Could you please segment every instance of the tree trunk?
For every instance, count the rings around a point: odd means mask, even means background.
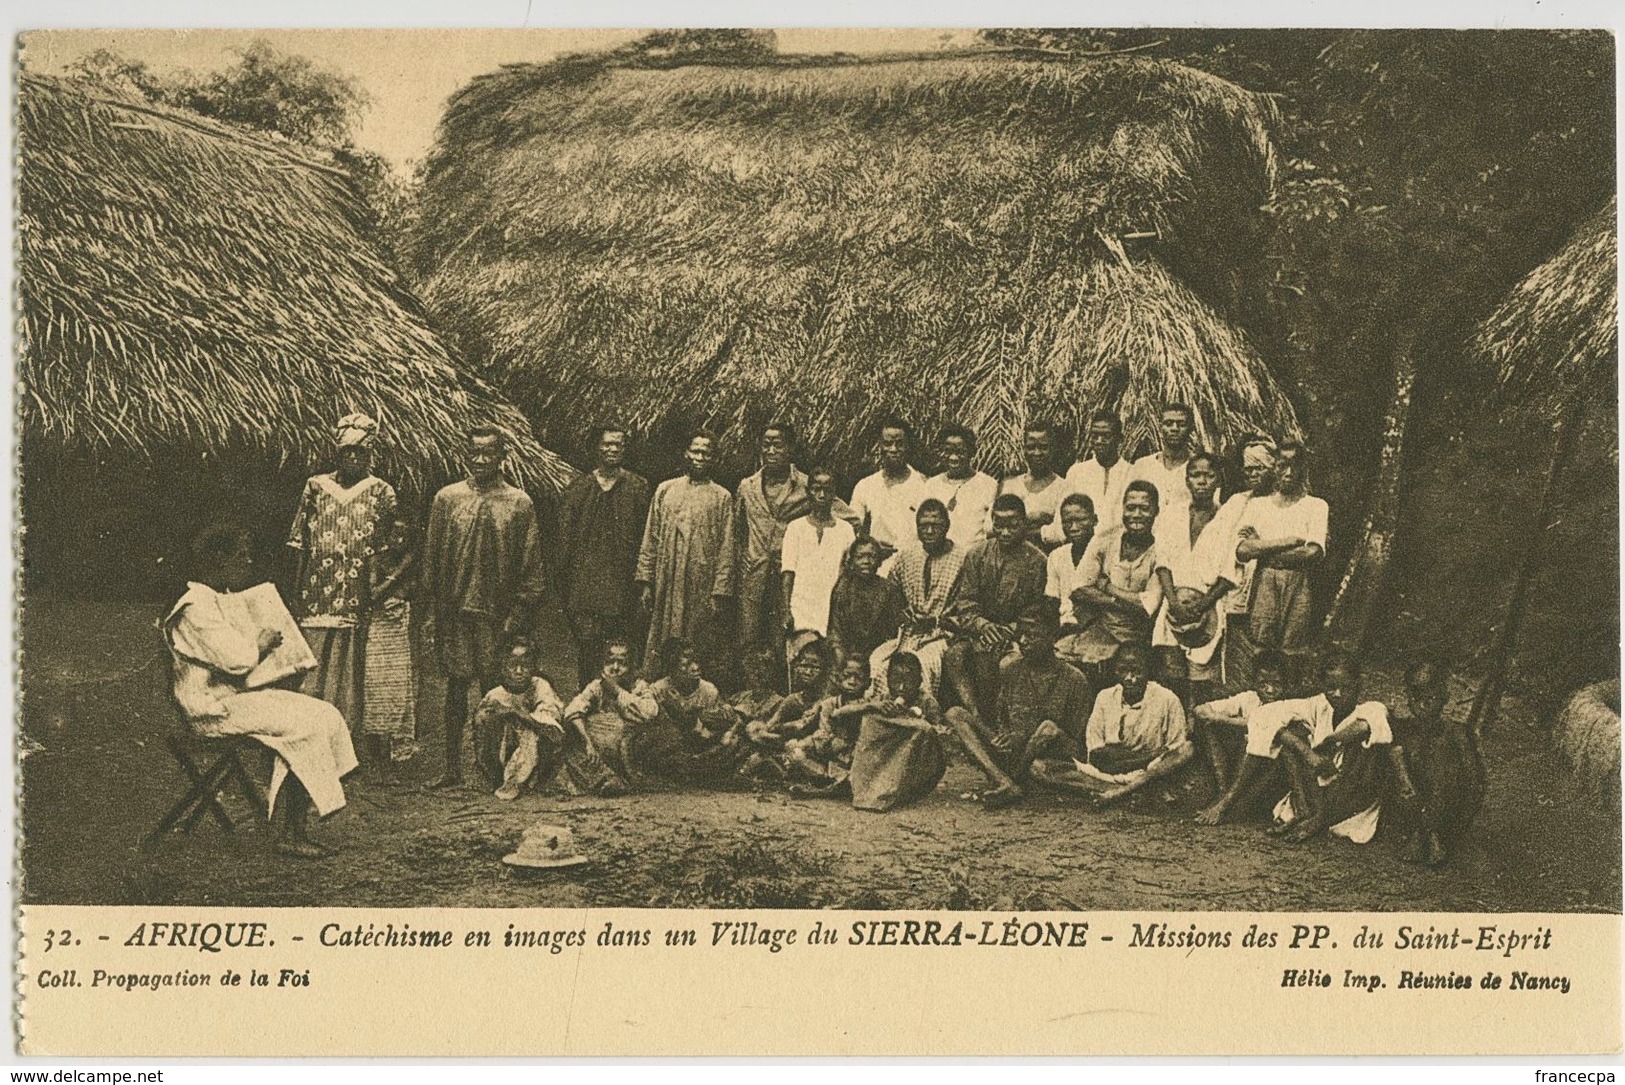
[[[1547,536],[1561,509],[1560,482],[1576,450],[1585,408],[1584,392],[1574,391],[1562,406],[1554,427],[1554,442],[1552,455],[1543,485],[1539,510],[1529,544],[1521,558],[1508,602],[1505,616],[1487,662],[1485,677],[1476,694],[1468,720],[1468,728],[1478,735],[1488,730],[1497,716],[1512,655],[1526,608],[1528,591],[1547,545]]]
[[[1401,340],[1394,364],[1394,389],[1384,421],[1384,436],[1378,473],[1360,543],[1353,554],[1326,619],[1325,626],[1333,643],[1355,652],[1360,649],[1386,574],[1393,547],[1403,489],[1404,448],[1417,371],[1415,352],[1421,322],[1413,323]]]

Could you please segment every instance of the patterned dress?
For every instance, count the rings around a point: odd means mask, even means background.
[[[961,574],[966,552],[949,542],[941,554],[929,555],[918,542],[905,546],[898,554],[888,577],[901,588],[906,609],[928,621],[929,628],[911,628],[907,623],[899,628],[896,635],[875,649],[871,656],[872,689],[882,697],[887,693],[886,669],[893,654],[902,650],[914,654],[921,663],[926,691],[935,696],[941,676],[943,656],[948,642],[948,635],[941,625],[942,618],[956,615],[961,605]]]
[[[299,552],[295,614],[319,665],[305,679],[303,691],[337,706],[353,733],[361,727],[364,713],[364,661],[375,565],[387,547],[397,512],[396,491],[382,479],[372,475],[345,489],[331,473],[308,479],[287,543]]]

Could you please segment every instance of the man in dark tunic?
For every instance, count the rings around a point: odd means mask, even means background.
[[[954,635],[944,659],[944,676],[961,705],[973,711],[982,722],[992,719],[996,703],[1000,663],[1015,644],[1017,619],[1043,599],[1048,573],[1046,554],[1023,536],[1028,522],[1024,501],[1015,494],[1003,493],[994,501],[991,537],[969,548],[960,577],[960,609],[954,620]]]
[[[559,591],[577,650],[579,680],[582,687],[597,677],[606,639],[632,636],[638,596],[635,580],[638,553],[651,496],[649,481],[624,467],[628,433],[620,426],[604,426],[597,432],[595,468],[574,480],[561,496],[559,519]]]
[[[501,477],[507,450],[505,435],[493,426],[478,426],[471,431],[468,443],[468,479],[444,487],[435,496],[430,512],[423,557],[423,586],[431,611],[433,646],[447,682],[445,706],[445,767],[443,776],[430,787],[438,790],[463,783],[461,753],[471,686],[481,693],[495,685],[503,642],[529,630],[544,583],[537,522],[530,496]],[[500,781],[501,767],[497,749],[475,751],[477,765]]]
[[[993,788],[982,796],[985,805],[994,808],[1010,805],[1024,797],[1023,786],[1040,758],[1072,759],[1083,756],[1085,724],[1094,699],[1088,683],[1079,672],[1054,654],[1059,622],[1056,601],[1044,599],[1030,606],[1017,621],[1017,640],[1021,653],[1002,662],[997,702],[990,715],[979,717],[959,706],[948,709],[945,719]]]

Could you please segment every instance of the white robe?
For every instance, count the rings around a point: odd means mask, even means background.
[[[343,808],[346,802],[341,779],[358,766],[347,724],[335,706],[304,694],[280,689],[242,690],[241,681],[259,662],[258,644],[229,621],[221,609],[218,591],[193,582],[162,624],[172,654],[175,698],[196,733],[203,737],[248,736],[260,742],[276,754],[268,796],[271,809],[287,774],[292,771],[309,795],[318,814],[324,816]]]

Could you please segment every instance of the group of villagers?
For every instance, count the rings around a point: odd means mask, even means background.
[[[951,757],[964,756],[986,779],[979,800],[990,809],[1014,806],[1039,787],[1101,807],[1188,773],[1205,775],[1214,797],[1196,817],[1204,825],[1255,817],[1292,842],[1326,832],[1366,844],[1387,815],[1408,861],[1442,864],[1457,846],[1484,795],[1484,768],[1473,736],[1445,715],[1448,675],[1438,662],[1420,661],[1406,673],[1408,716],[1362,696],[1359,661],[1319,647],[1311,579],[1326,556],[1328,505],[1309,491],[1307,450],[1299,442],[1248,437],[1235,465],[1195,446],[1192,409],[1171,403],[1161,412],[1158,449],[1129,461],[1118,416],[1096,411],[1075,463],[1055,426],[1036,420],[1024,432],[1025,472],[999,479],[976,468],[976,434],[956,425],[938,437],[935,475],[915,468],[912,427],[891,418],[877,432],[878,467],[841,499],[833,470],[797,467],[795,427],[774,422],[760,432],[760,467],[731,492],[714,478],[718,438],[696,431],[684,449],[685,472],[654,487],[626,466],[627,428],[599,427],[593,465],[561,495],[556,542],[546,560],[531,499],[503,479],[504,436],[488,426],[470,433],[467,477],[435,495],[421,546],[399,516],[393,488],[370,472],[376,423],[355,414],[338,423],[337,469],[309,480],[288,542],[298,559],[292,607],[320,663],[297,692],[234,688],[232,682],[276,645],[209,646],[208,597],[253,581],[247,536],[228,528],[205,533],[196,546],[200,574],[167,623],[178,681],[208,684],[214,701],[181,704],[201,729],[254,735],[274,750],[292,791],[278,846],[292,856],[327,854],[308,834],[306,811],[337,809],[359,737],[368,775],[388,782],[393,764],[416,753],[408,607],[416,605],[446,684],[443,771],[431,789],[463,787],[465,755],[499,800],[536,788],[612,796],[661,786],[774,787],[881,812],[917,801],[938,787]],[[533,625],[550,573],[575,642],[578,692],[568,697],[539,668]]]

